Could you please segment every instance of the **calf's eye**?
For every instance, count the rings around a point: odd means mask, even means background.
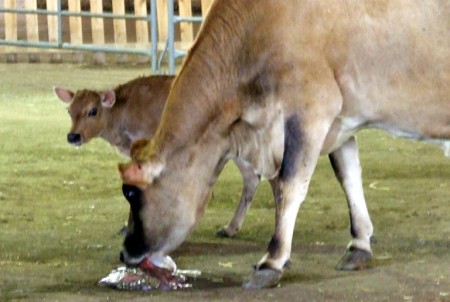
[[[88,116],[96,116],[97,112],[97,108],[93,108],[88,112]]]

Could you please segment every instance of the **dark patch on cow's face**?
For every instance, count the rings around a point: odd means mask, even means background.
[[[281,182],[289,179],[295,175],[297,168],[297,162],[298,154],[300,150],[302,143],[302,136],[299,119],[297,115],[291,115],[285,123],[285,138],[283,159],[279,175]]]
[[[134,186],[124,184],[122,187],[123,194],[130,204],[132,214],[133,218],[133,223],[131,228],[128,232],[124,241],[124,247],[128,255],[132,257],[140,257],[148,251],[148,247],[143,238],[144,238],[143,226],[142,221],[140,217],[140,211],[142,207],[142,203],[143,193],[140,189]]]
[[[124,184],[122,187],[122,191],[124,196],[130,204],[130,206],[132,210],[134,216],[134,210],[135,210],[139,211],[142,206],[142,199],[141,201],[142,195],[142,191],[138,188],[135,186]]]
[[[271,240],[268,247],[268,252],[270,256],[274,258],[278,252],[280,247],[280,241],[277,235],[274,235]]]

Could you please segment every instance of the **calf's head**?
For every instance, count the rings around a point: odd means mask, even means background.
[[[54,87],[54,94],[63,102],[69,105],[68,112],[71,118],[72,125],[67,137],[68,143],[78,146],[89,141],[93,138],[100,136],[101,134],[108,125],[109,111],[112,107],[117,99],[113,90],[102,92],[98,92],[91,90],[80,90],[75,92],[59,87]]]

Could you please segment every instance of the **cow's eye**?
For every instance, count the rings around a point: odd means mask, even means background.
[[[96,116],[97,112],[97,108],[93,108],[88,112],[88,116]]]

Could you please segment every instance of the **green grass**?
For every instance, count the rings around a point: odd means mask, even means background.
[[[19,64],[9,65],[0,64],[0,284],[0,300],[19,299],[34,299],[95,301],[99,300],[148,299],[146,295],[113,291],[96,286],[96,282],[119,264],[118,257],[123,238],[116,233],[127,219],[128,206],[121,193],[121,185],[116,168],[118,163],[126,160],[106,143],[98,139],[77,150],[68,144],[65,137],[71,123],[65,107],[53,94],[52,85],[58,85],[75,90],[82,88],[106,89],[148,73],[149,67],[92,67],[80,65]],[[395,270],[395,274],[426,276],[425,289],[433,289],[426,282],[448,276],[449,253],[450,221],[450,163],[437,147],[393,138],[379,131],[364,131],[358,137],[364,174],[364,186],[378,242],[374,247],[376,255],[390,254],[394,259],[381,264],[378,274],[388,274],[383,268]],[[242,293],[239,288],[242,278],[251,272],[251,265],[258,261],[264,251],[273,231],[274,209],[270,187],[266,181],[261,184],[241,232],[233,239],[214,238],[214,232],[231,218],[241,193],[242,180],[234,164],[228,164],[214,187],[214,194],[204,217],[188,241],[173,256],[181,268],[201,269],[216,287],[230,287],[216,292],[221,300],[267,299],[266,292]],[[283,295],[275,290],[277,297],[289,297],[290,290],[321,295],[324,291],[334,297],[348,297],[333,285],[335,280],[344,287],[352,288],[354,275],[338,274],[332,269],[349,240],[348,211],[344,196],[325,157],[320,159],[307,196],[298,218],[294,241],[293,268],[287,273]],[[151,293],[153,300],[208,300],[212,290],[206,289],[187,293]],[[361,280],[384,280],[375,272],[373,277],[370,273],[361,273]],[[428,265],[429,278],[415,262],[424,260]],[[418,282],[404,285],[401,293],[414,290]],[[410,265],[407,269],[389,264]],[[375,182],[378,189],[369,188]],[[394,295],[396,290],[386,285]],[[231,268],[221,265],[230,262]]]

